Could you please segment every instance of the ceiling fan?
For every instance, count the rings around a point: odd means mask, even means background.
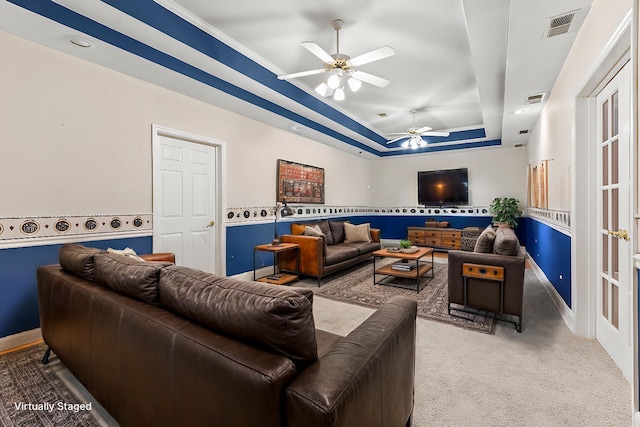
[[[419,128],[416,128],[415,123],[415,115],[418,111],[418,109],[413,109],[410,111],[413,115],[413,127],[408,129],[406,132],[395,133],[391,133],[388,135],[401,135],[388,141],[387,144],[391,144],[406,138],[406,140],[402,145],[403,148],[410,148],[416,149],[420,147],[424,147],[428,144],[421,136],[432,136],[447,137],[451,133],[447,132],[432,131],[432,128],[427,126]]]
[[[388,80],[356,69],[356,67],[395,55],[394,49],[386,45],[353,58],[339,52],[339,32],[345,22],[339,18],[332,21],[332,25],[336,32],[336,53],[331,55],[314,42],[303,42],[301,45],[325,63],[323,68],[277,76],[281,80],[285,80],[308,76],[327,72],[331,73],[327,81],[320,84],[315,90],[322,96],[329,96],[333,93],[336,100],[344,100],[344,89],[345,81],[353,92],[358,90],[363,82],[382,88],[389,84]]]

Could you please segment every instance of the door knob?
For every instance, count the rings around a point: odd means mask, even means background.
[[[209,226],[209,228],[214,226],[215,225],[215,221],[212,220],[207,226],[208,228]]]
[[[608,234],[618,238],[626,241],[630,240],[630,238],[627,230],[621,229],[617,231],[614,231],[608,230]]]

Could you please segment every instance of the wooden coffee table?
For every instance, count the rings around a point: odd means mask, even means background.
[[[392,278],[416,279],[415,291],[418,292],[426,285],[427,280],[420,286],[420,280],[427,272],[431,271],[429,278],[434,278],[433,264],[434,260],[433,253],[433,248],[419,248],[417,252],[413,253],[407,253],[391,251],[388,249],[381,249],[373,252],[374,265],[373,272],[373,277],[374,285],[378,284],[397,287],[407,289],[408,287],[399,283]],[[379,258],[393,258],[399,260],[399,264],[416,262],[416,267],[410,270],[405,271],[392,268],[395,263],[376,268],[376,260]],[[379,281],[376,281],[376,275],[384,275],[385,277]],[[431,261],[425,261],[422,259],[431,254]]]

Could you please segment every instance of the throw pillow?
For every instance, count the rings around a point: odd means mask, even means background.
[[[370,224],[368,223],[356,225],[344,222],[345,239],[344,243],[371,242],[370,231]]]
[[[345,238],[344,226],[344,222],[342,222],[330,221],[329,223],[333,239],[333,243],[335,244],[339,244],[344,242]]]
[[[477,240],[474,248],[474,252],[483,253],[493,253],[493,247],[496,234],[495,230],[489,225],[480,235]]]
[[[318,226],[321,230],[325,236],[326,243],[329,245],[333,245],[334,244],[333,237],[329,223],[325,218],[318,223]]]
[[[499,227],[497,231],[493,247],[493,252],[497,254],[504,255],[518,255],[520,251],[520,247],[518,239],[513,229],[508,227]]]
[[[126,249],[120,250],[109,248],[107,250],[108,253],[111,253],[119,255],[125,256],[141,261],[145,261],[144,259],[138,256],[134,250],[128,247]]]
[[[316,225],[312,226],[305,226],[303,234],[305,235],[319,237],[325,237],[324,233],[322,231],[318,226],[319,225]]]

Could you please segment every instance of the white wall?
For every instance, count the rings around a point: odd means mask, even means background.
[[[5,33],[0,33],[0,54],[3,64],[0,68],[0,136],[3,150],[0,167],[0,194],[4,195],[0,217],[145,213],[152,211],[151,128],[153,124],[224,141],[227,161],[227,207],[271,206],[275,199],[276,160],[283,159],[325,168],[325,204],[337,206],[388,206],[417,204],[417,171],[461,167],[469,167],[471,204],[488,205],[495,196],[514,196],[524,201],[526,186],[526,163],[523,149],[478,149],[374,160],[364,159],[190,98],[57,51]]]
[[[577,37],[544,108],[537,124],[532,133],[528,146],[529,161],[534,165],[539,164],[541,160],[552,159],[549,163],[549,209],[571,210],[573,169],[572,164],[572,142],[574,138],[574,112],[576,97],[585,84],[585,80],[594,70],[597,60],[632,6],[632,0],[594,0],[589,13]],[[582,140],[575,143],[580,147]]]
[[[523,207],[526,203],[526,184],[527,170],[526,151],[522,148],[491,149],[487,148],[453,151],[412,156],[386,158],[376,161],[372,202],[376,206],[417,206],[417,172],[442,169],[468,168],[470,206],[488,206],[495,197],[514,197],[520,201]]]
[[[152,212],[151,128],[153,124],[225,141],[227,165],[227,207],[268,206],[275,202],[276,162],[278,158],[326,168],[326,203],[336,205],[369,205],[370,161],[218,108],[8,34],[0,32],[0,55],[3,64],[0,68],[0,136],[3,154],[0,161],[0,190],[3,200],[0,216],[77,215]]]

